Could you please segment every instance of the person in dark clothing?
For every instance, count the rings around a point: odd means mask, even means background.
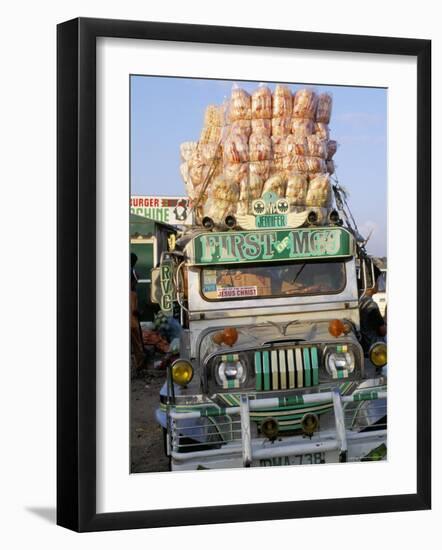
[[[136,289],[138,278],[135,270],[135,266],[138,259],[135,253],[131,253],[130,284],[131,284],[130,297],[130,315],[131,337],[131,357],[136,370],[140,369],[144,365],[145,359],[145,355],[141,328],[139,320],[138,305]]]
[[[138,276],[135,270],[135,266],[138,260],[138,258],[136,254],[132,252],[131,253],[131,266],[130,271],[131,291],[132,291],[136,290],[136,286],[138,281]]]
[[[384,319],[381,314],[378,306],[372,297],[379,291],[377,281],[374,286],[374,287],[365,291],[359,302],[360,316],[361,346],[362,345],[365,354],[367,354],[372,344],[377,341],[384,339],[387,333],[387,328]],[[375,273],[376,280],[380,273],[378,269]]]

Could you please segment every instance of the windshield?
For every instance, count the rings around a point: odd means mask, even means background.
[[[339,293],[345,288],[345,262],[315,262],[310,261],[305,263],[277,264],[262,266],[225,266],[213,268],[203,268],[201,272],[201,286],[203,297],[209,300],[223,300],[291,296],[318,295],[322,294]]]

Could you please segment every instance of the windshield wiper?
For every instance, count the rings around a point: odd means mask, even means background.
[[[305,262],[300,269],[293,280],[293,284],[295,284],[300,275],[307,264],[307,262]]]

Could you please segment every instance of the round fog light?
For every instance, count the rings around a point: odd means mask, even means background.
[[[173,382],[182,386],[186,386],[192,380],[193,376],[193,368],[191,364],[187,361],[181,359],[177,359],[171,366],[172,372],[172,376]]]
[[[279,425],[276,419],[272,418],[273,417],[269,417],[264,419],[261,423],[261,430],[264,435],[271,440],[275,439],[277,437],[279,430]]]
[[[304,433],[310,436],[316,431],[318,430],[319,424],[319,419],[317,415],[313,413],[308,413],[303,416],[303,417],[301,421],[301,427]]]
[[[369,351],[369,358],[375,367],[380,368],[387,364],[387,345],[383,342],[375,342],[371,347]]]

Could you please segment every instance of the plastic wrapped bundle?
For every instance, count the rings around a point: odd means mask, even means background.
[[[252,133],[249,140],[249,157],[250,161],[259,161],[270,160],[272,156],[272,143],[270,137],[263,134],[259,134]]]
[[[327,160],[331,160],[337,151],[338,144],[337,143],[335,140],[329,140],[327,143]]]
[[[333,160],[327,160],[326,163],[326,168],[327,172],[331,175],[334,174],[335,170],[335,165]]]
[[[261,177],[256,174],[249,174],[248,189],[248,195],[249,199],[254,200],[261,197],[264,183],[265,179]]]
[[[209,197],[202,205],[200,218],[203,219],[206,217],[210,218],[217,225],[223,225],[227,216],[231,215],[235,215],[236,211],[237,205],[225,200],[222,200]]]
[[[287,117],[281,118],[272,118],[272,136],[277,137],[286,137],[290,133],[291,125],[291,119]]]
[[[188,180],[194,188],[205,183],[208,177],[215,177],[222,172],[222,165],[220,152],[215,152],[218,151],[215,145],[204,145],[200,144],[194,151],[188,162]],[[216,154],[217,158],[214,158]]]
[[[307,155],[315,157],[326,158],[327,154],[327,141],[321,138],[320,136],[314,134],[306,137],[307,144]]]
[[[313,90],[305,89],[301,89],[296,92],[294,96],[293,105],[293,117],[299,119],[314,119],[316,111],[318,100],[317,96]]]
[[[321,138],[327,140],[329,139],[329,129],[328,124],[319,122],[318,122],[314,124],[314,133],[320,137]]]
[[[183,142],[180,146],[180,151],[181,159],[184,161],[189,161],[197,146],[197,142],[193,142],[189,141],[187,142]]]
[[[249,137],[252,131],[251,120],[241,119],[235,121],[231,123],[230,129],[230,133],[233,134],[238,134],[242,136],[247,140]]]
[[[224,168],[223,172],[224,176],[227,180],[235,183],[240,186],[243,181],[247,181],[248,175],[248,167],[247,163],[228,163],[224,164]]]
[[[188,166],[188,181],[194,188],[199,186],[203,184],[206,180],[210,173],[210,167],[207,163],[200,161],[189,161]]]
[[[308,188],[306,200],[306,205],[326,208],[330,206],[331,202],[331,187],[329,175],[327,174],[317,176],[310,181]]]
[[[229,118],[231,122],[238,120],[247,119],[251,119],[251,96],[244,90],[240,88],[233,88],[230,101]]]
[[[326,163],[324,159],[318,157],[314,157],[308,156],[309,157],[305,157],[309,173],[325,173],[326,171]]]
[[[282,161],[283,170],[287,173],[300,170],[305,172],[307,169],[307,165],[300,167],[300,163],[304,163],[306,148],[306,142],[305,138],[298,138],[290,134],[284,141],[283,148],[283,163]]]
[[[200,144],[217,143],[221,140],[222,128],[217,126],[204,126],[201,131],[199,142]]]
[[[209,126],[219,127],[223,127],[223,114],[222,107],[215,105],[208,105],[205,112],[204,119],[204,126],[211,127]]]
[[[281,173],[272,176],[265,181],[263,188],[262,195],[267,192],[273,192],[279,197],[284,197],[286,192],[286,187],[287,179],[285,175]]]
[[[308,183],[306,175],[298,173],[294,173],[289,176],[287,182],[286,197],[289,202],[291,206],[302,206],[306,204],[307,191],[308,187]]]
[[[299,137],[294,135],[290,135],[285,139],[284,146],[284,156],[304,155],[308,155],[307,140],[305,137]]]
[[[307,164],[305,161],[305,156],[301,155],[290,154],[283,156],[283,162],[282,166],[285,173],[288,174],[292,172],[307,172],[308,170]]]
[[[284,152],[285,144],[285,139],[281,137],[274,136],[272,138],[273,160],[271,166],[271,173],[273,174],[281,172],[284,170],[283,164],[285,151]]]
[[[311,119],[297,119],[293,118],[292,123],[291,130],[292,134],[298,138],[306,137],[313,134],[315,128],[314,123]]]
[[[224,143],[223,153],[224,163],[240,163],[249,161],[248,150],[248,143],[246,137],[242,134],[233,133],[228,136]]]
[[[199,154],[202,161],[210,164],[214,161],[221,161],[221,149],[217,143],[211,143],[203,144],[199,143],[197,150]]]
[[[229,180],[223,175],[218,175],[210,184],[208,192],[208,198],[202,203],[202,216],[211,218],[215,224],[223,224],[227,215],[236,213],[239,197],[239,185],[233,181]]]
[[[239,186],[237,183],[227,179],[224,175],[218,175],[211,183],[209,189],[209,198],[220,200],[224,200],[228,202],[236,204],[239,198]]]
[[[273,96],[272,115],[273,118],[289,118],[292,116],[293,104],[293,98],[290,89],[286,86],[278,84],[275,88]]]
[[[240,214],[245,214],[249,213],[249,208],[252,201],[260,197],[261,197],[263,187],[264,179],[260,177],[255,174],[250,174],[248,180],[249,181],[243,181],[241,185],[240,190],[239,200],[237,212]]]
[[[252,93],[251,104],[251,113],[252,119],[272,119],[272,95],[271,91],[268,87],[260,85],[256,91]]]
[[[180,173],[184,183],[187,183],[189,179],[189,174],[188,163],[186,162],[184,162],[180,164]]]
[[[254,200],[261,197],[264,182],[263,178],[260,177],[255,174],[250,174],[248,179],[242,182],[240,188],[239,199],[240,201],[249,200]]]
[[[194,204],[198,203],[199,206],[202,206],[208,198],[208,193],[206,188],[202,185],[195,187],[188,183],[186,186],[186,190],[189,197]]]
[[[249,172],[249,178],[251,179],[256,177],[264,181],[270,176],[270,172],[272,161],[263,160],[265,161],[250,161],[248,166]]]
[[[321,93],[318,98],[317,108],[316,113],[316,121],[322,123],[329,124],[331,116],[332,108],[332,96],[327,93]]]
[[[307,161],[308,157],[301,155],[291,155],[284,158],[284,168],[287,173],[295,172],[307,174],[309,171],[309,169]]]
[[[251,124],[252,129],[252,133],[260,133],[269,136],[271,136],[272,128],[272,123],[271,119],[252,119]]]

